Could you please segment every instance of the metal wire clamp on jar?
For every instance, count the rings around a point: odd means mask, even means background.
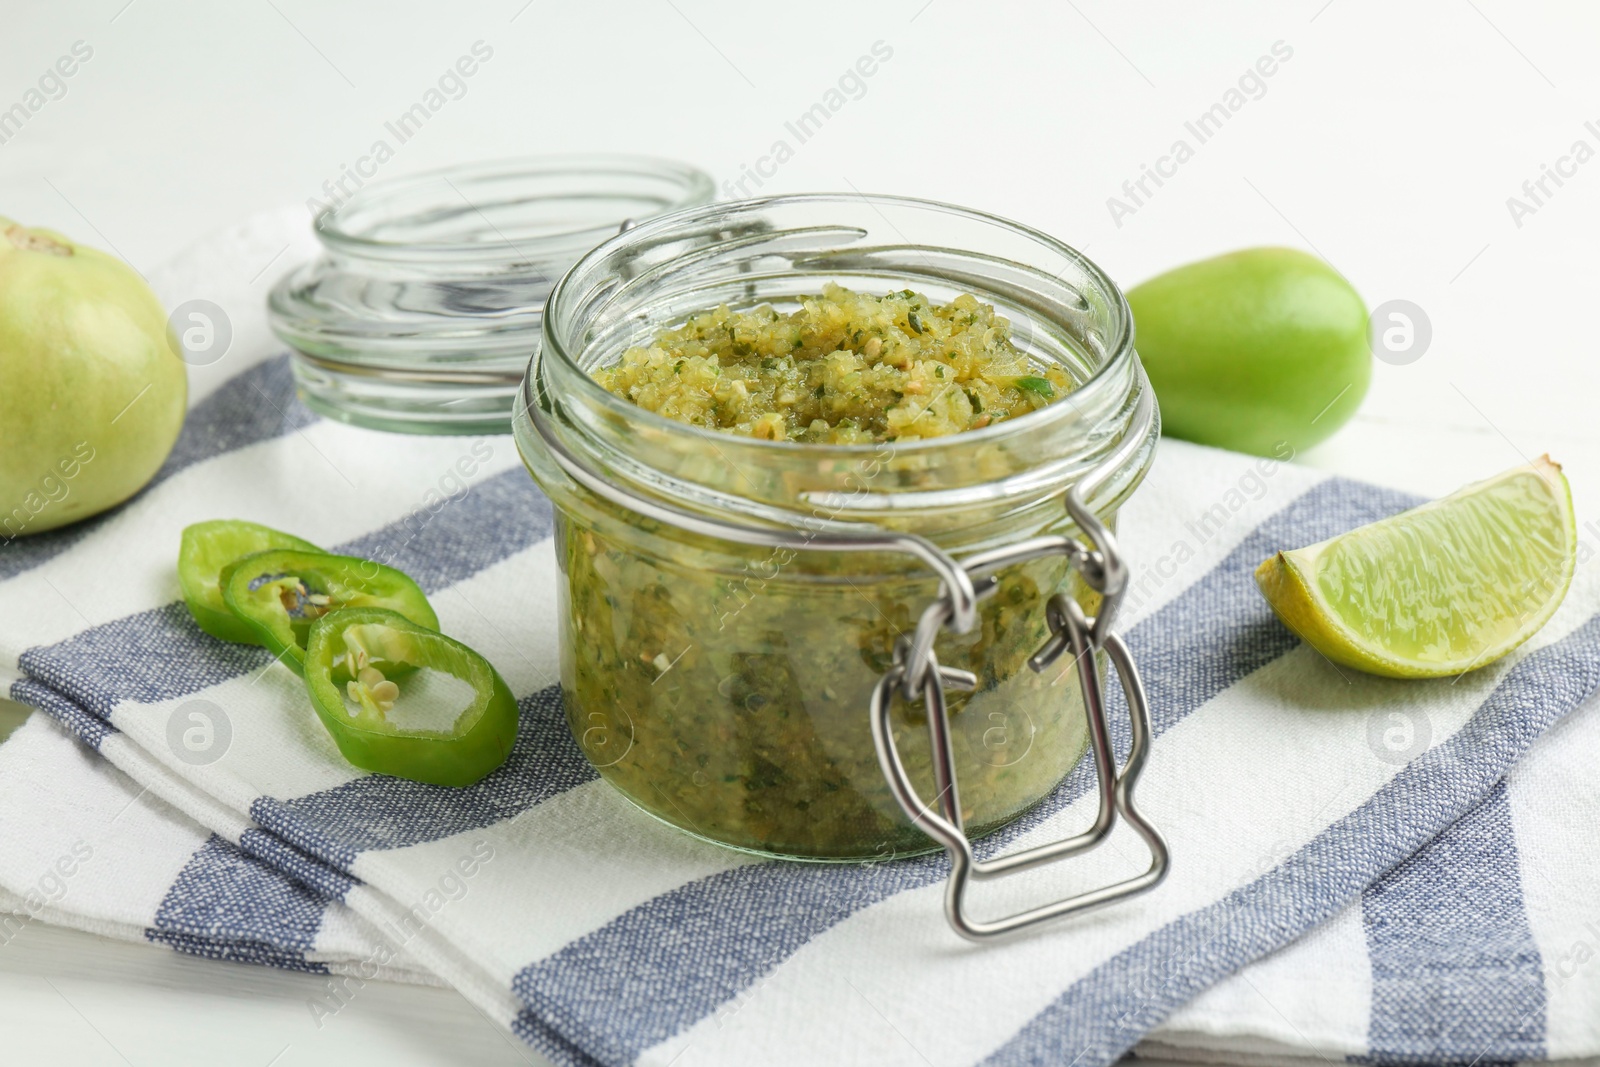
[[[596,517],[623,516],[640,540],[623,548],[661,568],[681,549],[691,566],[704,546],[737,546],[870,562],[891,557],[911,573],[925,566],[938,588],[850,711],[886,805],[953,858],[945,911],[954,930],[972,940],[996,936],[1148,890],[1167,870],[1167,848],[1133,802],[1151,735],[1144,691],[1126,647],[1110,629],[1128,579],[1108,520],[1146,471],[1160,427],[1156,403],[1132,349],[1131,317],[1116,287],[1081,254],[1036,231],[978,212],[903,198],[815,195],[713,205],[654,220],[598,246],[563,279],[549,301],[542,352],[531,364],[513,424],[524,459],[558,506],[558,542],[570,547],[562,624],[574,602],[572,571],[614,533]],[[911,283],[941,299],[966,291],[994,304],[1032,337],[1024,350],[1072,368],[1080,387],[1055,405],[989,427],[899,447],[865,493],[829,492],[852,448],[753,441],[663,419],[606,392],[588,373],[659,327],[718,303],[747,307],[790,300],[819,289],[822,278],[861,288]],[[995,593],[1005,579],[1043,564],[1062,577],[1021,605],[1039,605],[1035,644],[1019,651],[1018,673],[1003,677],[986,661],[987,699],[1025,690],[1005,687],[1070,655],[1079,685],[1087,747],[1099,778],[1097,815],[1087,830],[1062,841],[979,862],[964,811],[945,691],[975,686],[975,675],[948,662],[961,635],[994,629]],[[1119,815],[1147,842],[1152,862],[1134,878],[998,920],[973,919],[967,901],[968,885],[1084,852],[1107,839]],[[620,641],[626,620],[613,616],[562,632],[563,687],[576,735],[582,682],[584,643]],[[1102,653],[1117,672],[1131,713],[1129,754],[1120,769],[1114,760],[1096,656]],[[894,711],[920,700],[924,706],[934,804],[924,801],[903,758],[911,719]],[[584,752],[635,804],[693,833],[761,852],[767,848],[708,830],[685,813],[650,809],[590,749]],[[800,599],[813,572],[801,568],[796,591],[768,593],[792,619],[824,609]],[[620,694],[642,657],[617,657],[607,691]],[[633,584],[610,586],[609,601],[669,595]],[[699,735],[666,735],[673,758],[692,758]],[[820,748],[835,754],[848,739],[840,732]],[[825,679],[794,677],[792,687],[820,686]],[[649,687],[677,667],[659,662]],[[1055,689],[1051,707],[1071,706]],[[1067,595],[1076,582],[1092,597]]]

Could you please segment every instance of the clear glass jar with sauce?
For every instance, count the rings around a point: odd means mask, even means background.
[[[544,338],[515,406],[514,433],[526,464],[557,506],[557,552],[564,574],[559,610],[563,696],[574,736],[599,773],[645,811],[692,834],[759,854],[811,860],[861,860],[935,848],[897,803],[875,751],[868,702],[942,586],[918,552],[960,559],[1036,537],[1078,532],[1061,501],[1067,490],[1097,470],[1087,505],[1108,530],[1149,467],[1159,430],[1124,297],[1099,268],[1067,245],[1018,223],[948,205],[889,197],[807,195],[721,204],[683,211],[635,227],[592,250],[555,287],[545,311]],[[789,309],[830,281],[865,294],[912,289],[939,305],[969,292],[1010,320],[1013,340],[1039,367],[1060,366],[1077,385],[1068,396],[1028,414],[946,437],[839,446],[736,436],[665,419],[605,390],[591,375],[631,347],[714,306]],[[974,674],[976,689],[950,695],[947,712],[965,832],[974,837],[1005,824],[1048,795],[1084,754],[1089,734],[1074,659],[1038,673],[1027,662],[1053,636],[1046,605],[1063,591],[1092,615],[1098,597],[1059,554],[1006,566],[965,633],[942,631],[934,644],[940,665]],[[937,797],[924,703],[898,701],[889,717],[898,756],[921,797]],[[854,551],[822,550],[822,541],[854,539]]]

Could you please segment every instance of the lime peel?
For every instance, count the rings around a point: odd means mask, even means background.
[[[1576,567],[1577,535],[1569,488],[1559,465],[1546,457],[1468,486],[1447,497],[1305,548],[1277,553],[1259,566],[1254,575],[1265,597],[1283,622],[1330,660],[1369,673],[1404,679],[1458,675],[1494,662],[1524,643],[1545,624],[1563,601]]]

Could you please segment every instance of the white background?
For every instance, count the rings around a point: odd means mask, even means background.
[[[1352,424],[1299,461],[1434,495],[1547,451],[1567,466],[1585,522],[1600,491],[1600,367],[1594,358],[1600,158],[1583,165],[1518,225],[1506,202],[1581,139],[1600,152],[1599,7],[1490,0],[1391,2],[962,4],[952,0],[791,4],[673,0],[576,4],[550,0],[425,4],[244,0],[229,5],[142,0],[50,5],[7,0],[0,44],[0,111],[81,40],[94,55],[0,150],[0,214],[113,250],[145,272],[207,232],[284,203],[305,203],[370,147],[477,40],[494,55],[380,171],[382,177],[472,159],[545,152],[638,151],[683,159],[730,180],[786,139],[796,154],[754,191],[857,190],[931,197],[989,210],[1037,226],[1085,250],[1126,287],[1185,261],[1257,243],[1293,245],[1323,254],[1374,304],[1409,299],[1432,321],[1432,345],[1411,365],[1377,364],[1372,389]],[[315,980],[177,957],[162,948],[110,945],[34,925],[0,952],[0,1027],[8,1058],[64,1064],[524,1062],[465,1002],[447,992],[375,987],[319,1033],[303,1004]],[[1106,204],[1186,130],[1280,40],[1293,52],[1254,98],[1119,227]],[[806,144],[785,130],[880,40],[894,53]],[[260,297],[288,262],[265,261],[252,281]],[[1583,538],[1600,548],[1600,523]]]

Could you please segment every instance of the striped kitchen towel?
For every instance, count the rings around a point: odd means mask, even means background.
[[[354,976],[444,980],[557,1063],[1107,1063],[1140,1042],[1257,1057],[1342,1054],[1375,1062],[1478,1062],[1600,1054],[1593,1018],[1600,985],[1580,947],[1595,882],[1571,831],[1589,790],[1566,796],[1561,773],[1520,784],[1513,765],[1600,685],[1600,577],[1585,565],[1558,616],[1515,656],[1453,682],[1404,683],[1339,672],[1284,631],[1259,599],[1250,572],[1272,550],[1309,543],[1414,504],[1409,497],[1304,469],[1167,442],[1149,480],[1125,510],[1123,541],[1137,572],[1125,629],[1149,686],[1157,736],[1140,801],[1173,848],[1173,874],[1156,892],[1000,945],[959,942],[941,919],[942,857],[852,867],[765,862],[684,837],[637,813],[593,774],[568,735],[555,685],[553,516],[504,438],[432,439],[381,435],[314,418],[294,401],[286,364],[262,331],[250,278],[296,224],[282,217],[254,224],[182,262],[161,280],[169,306],[200,297],[219,303],[235,321],[235,345],[203,382],[178,448],[153,487],[110,517],[0,547],[0,675],[13,697],[45,711],[0,749],[0,882],[20,916],[144,936],[188,952]],[[252,518],[408,570],[429,592],[444,628],[489,656],[522,700],[520,739],[508,765],[476,786],[456,791],[358,773],[340,759],[293,676],[258,649],[221,644],[198,632],[178,600],[173,561],[182,526],[217,516]],[[983,888],[994,912],[1124,875],[1145,862],[1137,839],[1122,830],[1093,855]],[[1086,822],[1091,778],[1081,767],[1045,803],[984,845],[1016,848]],[[1574,778],[1599,742],[1576,715],[1534,753]]]

